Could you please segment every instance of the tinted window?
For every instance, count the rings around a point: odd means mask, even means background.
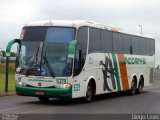
[[[52,42],[63,43],[69,43],[74,40],[75,32],[75,28],[69,28],[65,27],[67,28],[61,27],[49,27],[47,30],[46,36],[45,40],[48,42]]]
[[[89,52],[97,52],[101,51],[101,47],[100,34],[100,29],[92,28],[90,28],[89,31]]]
[[[122,53],[123,51],[123,42],[122,39],[123,41],[122,34],[118,33],[117,33],[113,33],[113,52],[118,53]]]
[[[129,35],[125,34],[122,35],[123,41],[123,52],[126,54],[130,54],[131,52],[132,47],[133,48],[131,43],[131,39]]]
[[[24,34],[23,41],[44,41],[45,40],[46,32],[48,27],[28,27],[24,28]]]
[[[138,41],[139,43],[139,38],[136,36],[131,36],[132,44],[133,50],[133,54],[139,54],[139,44]]]
[[[83,27],[79,28],[77,35],[77,39],[76,54],[75,61],[74,74],[75,76],[79,74],[81,71],[85,63],[87,50],[88,33],[88,27]]]
[[[150,39],[146,39],[147,41],[147,55],[151,55],[151,40]]]
[[[139,54],[141,55],[145,55],[146,54],[146,50],[147,42],[145,38],[139,38]]]
[[[70,76],[72,72],[72,59],[69,59],[68,57],[68,53],[69,43],[75,39],[75,30],[74,28],[64,27],[48,27],[43,48],[42,60],[44,60],[43,64],[41,64],[41,68],[45,70],[46,76],[53,76],[57,77]],[[38,48],[39,52],[41,52],[40,49],[41,48]],[[40,58],[42,57],[40,56],[39,56]]]
[[[102,51],[108,52],[112,52],[112,32],[105,30],[101,30],[101,40],[102,46],[101,44],[102,48]]]
[[[155,52],[155,40],[151,40],[151,54],[152,56]]]
[[[77,48],[78,50],[82,50],[82,57],[85,57],[87,52],[87,46],[88,34],[87,36],[88,32],[88,27],[82,27],[78,30],[77,39]]]

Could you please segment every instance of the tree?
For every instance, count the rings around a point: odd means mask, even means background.
[[[15,52],[11,52],[10,57],[16,57],[16,53]],[[6,55],[5,51],[2,50],[3,57],[6,57]]]

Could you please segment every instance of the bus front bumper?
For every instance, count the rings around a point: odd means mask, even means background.
[[[44,96],[42,97],[55,98],[65,98],[69,99],[72,98],[72,86],[69,88],[38,88],[30,87],[20,86],[16,86],[16,91],[17,95],[24,96],[31,96],[36,97],[40,97]],[[37,94],[38,92],[40,93],[44,93],[42,94]]]

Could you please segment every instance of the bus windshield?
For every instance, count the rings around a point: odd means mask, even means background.
[[[20,71],[17,71],[21,74],[30,75],[39,75],[57,77],[71,76],[72,66],[72,60],[68,56],[68,50],[69,44],[75,37],[75,28],[63,27],[27,27],[22,30],[23,35],[21,35],[21,42],[22,44],[19,55],[19,67]]]

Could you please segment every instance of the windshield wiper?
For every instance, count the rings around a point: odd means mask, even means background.
[[[46,56],[43,56],[43,57],[46,62],[46,66],[47,66],[50,73],[53,78],[55,77],[55,75],[50,65],[50,64],[47,59]]]

